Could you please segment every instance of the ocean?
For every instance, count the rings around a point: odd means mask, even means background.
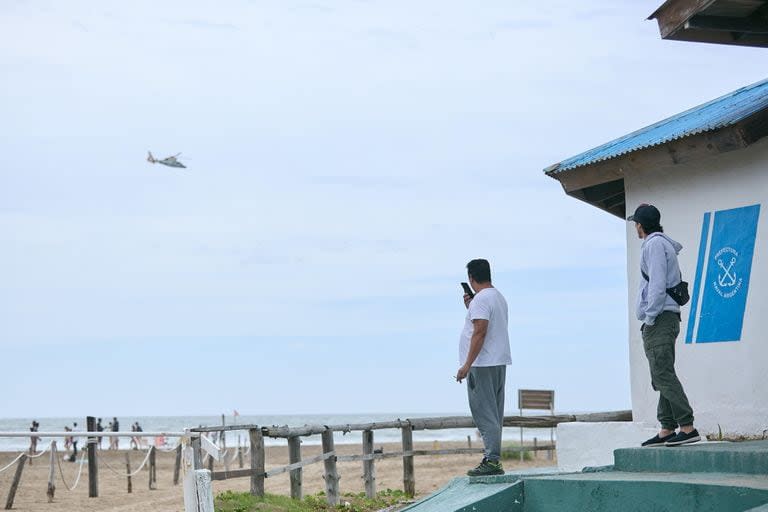
[[[283,426],[298,427],[312,424],[331,425],[378,422],[421,417],[466,416],[460,413],[408,414],[401,413],[373,414],[303,415],[242,415],[236,418],[229,416],[225,417],[225,424],[230,425],[235,424],[267,426]],[[130,430],[133,423],[137,421],[145,432],[172,431],[180,432],[187,428],[222,425],[222,420],[220,416],[132,416],[118,417],[120,432],[126,432],[126,437],[120,439],[120,449],[128,449],[130,445]],[[86,418],[64,417],[51,418],[24,418],[0,419],[0,451],[21,451],[29,446],[29,438],[1,438],[2,432],[13,432],[28,431],[34,419],[40,424],[39,431],[60,432],[67,426],[72,427],[76,421],[78,430],[85,431]],[[438,430],[415,431],[413,437],[416,442],[465,441],[469,435],[474,446],[482,446],[475,429]],[[399,429],[374,430],[374,444],[396,442],[402,442]],[[346,434],[336,433],[334,439],[336,444],[362,444],[362,432],[352,432]],[[226,446],[237,446],[238,442],[245,445],[248,437],[246,430],[226,432]],[[550,429],[524,429],[524,439],[531,440],[536,437],[541,441],[549,441]],[[504,439],[508,441],[520,440],[519,428],[504,428]],[[264,443],[268,446],[287,445],[287,440],[266,438]],[[321,444],[320,435],[303,437],[304,444]],[[45,448],[51,439],[41,439],[38,445],[39,449]],[[102,424],[107,431],[111,417],[102,417]],[[57,439],[57,444],[63,448],[63,439]],[[104,439],[103,446],[108,446],[108,440]],[[175,444],[175,440],[169,439],[168,443]]]

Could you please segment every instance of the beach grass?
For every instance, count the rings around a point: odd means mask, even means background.
[[[505,442],[502,446],[501,456],[502,460],[520,460],[520,454],[519,450],[520,444],[515,442]],[[531,451],[523,451],[523,461],[529,461],[533,460],[533,455]]]
[[[216,512],[312,512],[336,510],[343,510],[351,512],[370,512],[379,511],[383,509],[394,510],[399,509],[398,505],[403,505],[409,500],[403,491],[389,489],[378,492],[375,498],[367,499],[365,493],[347,493],[342,495],[339,501],[339,505],[335,507],[329,505],[323,492],[307,496],[302,500],[294,500],[289,497],[267,493],[263,498],[256,497],[246,492],[225,491],[217,495],[214,502]]]

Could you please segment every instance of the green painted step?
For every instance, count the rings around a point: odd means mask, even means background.
[[[689,473],[696,472],[757,474],[768,475],[768,441],[751,441],[734,443],[720,443],[712,442],[674,447],[660,447],[619,449],[614,451],[615,469],[619,471],[642,472],[670,472]]]
[[[460,477],[454,479],[444,488],[402,510],[417,512],[523,512],[523,497],[522,482],[516,477],[512,481],[497,483],[470,483],[469,477]]]
[[[675,473],[643,473],[615,471],[526,478],[523,483],[524,489],[524,512],[550,512],[586,510],[593,512],[609,512],[619,510],[623,512],[676,512],[685,511],[708,512],[742,512],[768,503],[768,479],[760,476],[710,473],[685,474]]]

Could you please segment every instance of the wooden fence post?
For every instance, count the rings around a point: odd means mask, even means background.
[[[149,456],[149,477],[148,486],[149,490],[156,490],[156,448],[153,446],[151,446]]]
[[[302,483],[303,477],[303,471],[301,467],[290,471],[290,491],[292,499],[301,500],[303,497]],[[288,438],[289,456],[289,464],[293,464],[301,461],[301,438],[298,436],[292,436]]]
[[[238,441],[238,457],[239,467],[241,470],[244,466],[243,455],[243,450]]]
[[[132,494],[132,479],[131,474],[130,453],[129,449],[125,454],[126,465],[127,485],[127,492]]]
[[[6,503],[5,509],[9,510],[12,508],[15,497],[20,481],[22,474],[27,458],[25,453],[19,460],[17,466],[15,475],[10,488]]]
[[[406,495],[411,497],[415,496],[415,483],[414,460],[413,455],[408,455],[406,454],[413,451],[413,439],[412,435],[413,429],[409,421],[405,426],[401,427],[402,439],[402,449],[405,454],[403,456],[403,473],[404,491]]]
[[[375,462],[373,458],[369,460],[363,460],[363,476],[366,494],[367,498],[372,499],[376,497],[375,468]],[[363,455],[368,456],[372,456],[373,454],[374,435],[372,430],[365,430],[363,433]]]
[[[193,469],[203,469],[202,457],[201,450],[201,444],[200,433],[191,438],[190,444],[192,448],[193,454]]]
[[[174,469],[173,478],[173,484],[174,486],[178,485],[179,481],[180,471],[182,456],[182,446],[181,441],[176,449]]]
[[[89,491],[89,497],[98,497],[98,469],[96,449],[97,447],[97,437],[87,437],[87,444],[88,471]],[[86,428],[88,432],[96,431],[96,418],[91,416],[87,416],[86,421]]]
[[[55,475],[56,453],[57,450],[56,445],[56,441],[52,441],[51,445],[50,462],[49,475],[47,492],[48,502],[52,504],[55,494]]]
[[[548,451],[548,460],[553,460],[554,456],[554,448],[555,444],[554,437],[553,431],[554,433],[554,429],[550,428],[550,447],[551,447]]]
[[[211,473],[212,474],[214,470],[214,458],[209,453],[208,456],[208,469]]]
[[[324,460],[324,477],[328,504],[334,507],[339,503],[339,490],[338,486],[339,478],[336,466],[336,458],[335,453]],[[333,431],[327,428],[321,433],[323,453],[327,454],[335,452],[333,435]]]
[[[249,430],[249,435],[251,447],[251,468],[252,472],[250,486],[250,494],[259,497],[264,497],[265,462],[264,439],[260,428],[253,428]]]
[[[533,449],[534,447],[533,454],[533,458],[537,458],[537,452],[538,442],[537,437],[534,437],[533,444]]]

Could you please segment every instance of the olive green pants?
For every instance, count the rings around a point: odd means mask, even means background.
[[[676,374],[674,366],[675,360],[675,342],[680,330],[680,319],[678,314],[670,311],[664,311],[656,319],[654,325],[642,325],[642,334],[645,353],[649,363],[652,387],[660,393],[659,401],[657,409],[657,418],[663,429],[674,430],[679,426],[692,425],[694,420],[693,412],[683,388]]]

